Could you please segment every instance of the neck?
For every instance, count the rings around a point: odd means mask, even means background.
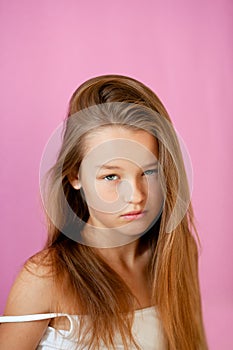
[[[117,264],[120,266],[125,267],[129,269],[134,267],[138,260],[148,255],[148,253],[149,249],[148,244],[141,244],[141,240],[140,238],[136,240],[127,244],[121,246],[109,248],[98,248],[97,250],[102,257],[108,262],[112,264]]]
[[[150,248],[152,239],[154,241],[155,235],[158,239],[159,225],[159,220],[154,226],[150,228],[148,232],[137,236],[133,236],[125,235],[116,230],[117,229],[101,228],[96,227],[86,224],[82,232],[82,239],[85,244],[90,246],[94,248],[101,256],[106,262],[112,265],[112,263],[117,264],[128,267],[133,267],[137,261],[141,261],[141,258],[149,257],[151,250]]]

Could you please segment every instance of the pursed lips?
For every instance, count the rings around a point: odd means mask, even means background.
[[[134,211],[126,213],[121,215],[121,217],[127,220],[139,219],[143,217],[144,217],[144,216],[146,213],[146,211],[144,211],[140,210],[142,211]]]

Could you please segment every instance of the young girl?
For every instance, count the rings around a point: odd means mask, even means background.
[[[45,248],[27,261],[15,282],[10,293],[4,314],[0,319],[0,350],[63,349],[140,349],[207,350],[203,325],[198,277],[198,255],[193,218],[186,175],[178,140],[166,110],[156,95],[147,87],[134,79],[117,75],[107,75],[90,79],[79,87],[72,96],[60,151],[55,164],[50,171],[44,201],[48,222],[48,240]]]

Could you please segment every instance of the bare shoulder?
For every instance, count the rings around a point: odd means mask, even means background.
[[[53,277],[49,253],[42,251],[26,262],[17,277],[11,289],[7,302],[4,314],[11,315],[18,315],[36,313],[45,313],[51,311],[52,303],[52,292],[54,287],[53,284]]]
[[[53,305],[53,295],[55,294],[53,288],[53,276],[49,260],[49,255],[44,252],[40,252],[35,256],[27,261],[17,277],[13,285],[9,294],[4,313],[4,315],[14,316],[21,315],[25,315],[51,312]],[[41,321],[2,323],[0,326],[0,346],[1,350],[22,350],[36,349],[50,321],[49,319]]]

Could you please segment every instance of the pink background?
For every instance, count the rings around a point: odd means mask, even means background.
[[[231,218],[233,206],[232,185],[233,174],[232,159],[232,75],[233,55],[232,34],[233,2],[229,0],[176,0],[141,1],[131,0],[106,1],[44,0],[39,2],[26,0],[19,1],[1,0],[0,5],[1,59],[1,119],[0,138],[1,165],[0,180],[1,186],[0,309],[2,314],[10,287],[24,261],[43,246],[46,234],[39,193],[39,165],[43,149],[51,133],[64,118],[69,98],[76,87],[88,78],[98,75],[113,73],[128,75],[140,80],[152,88],[164,102],[179,132],[187,144],[192,160],[194,172],[193,200],[202,247],[200,258],[200,272],[204,318],[210,349],[216,350],[233,348],[232,330],[233,318],[233,267]]]

